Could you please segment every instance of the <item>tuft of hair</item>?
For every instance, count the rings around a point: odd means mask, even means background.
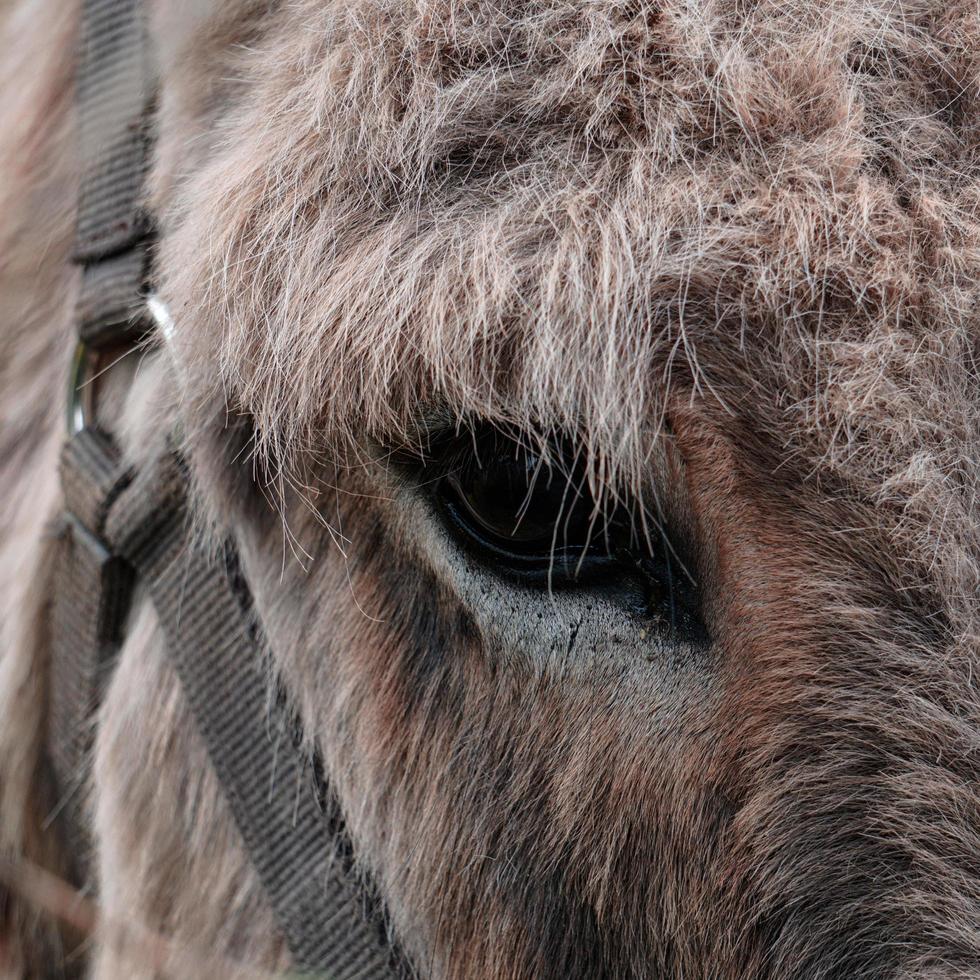
[[[941,388],[969,386],[980,282],[980,104],[977,5],[859,0],[795,4],[776,2],[504,2],[323,3],[299,0],[270,17],[263,44],[237,67],[248,82],[221,115],[212,158],[176,197],[162,275],[177,321],[176,351],[190,401],[187,416],[208,425],[218,405],[249,416],[259,458],[291,471],[312,454],[343,453],[367,434],[391,444],[418,441],[419,415],[478,416],[523,428],[557,425],[579,438],[599,483],[636,484],[641,478],[672,384],[719,399],[732,411],[746,383],[764,397],[784,392],[772,415],[785,439],[821,428],[828,461],[844,468],[859,449],[877,487],[900,449],[909,458],[923,433],[913,424]],[[885,399],[890,421],[877,433],[867,408]],[[969,410],[945,422],[975,432],[975,399]]]

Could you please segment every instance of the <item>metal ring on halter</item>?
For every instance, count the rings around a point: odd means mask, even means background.
[[[75,436],[84,428],[95,424],[96,394],[96,381],[98,377],[100,364],[107,351],[94,348],[83,341],[79,341],[74,352],[70,371],[67,404],[67,429],[69,436]],[[166,344],[172,340],[174,327],[173,320],[167,307],[157,295],[151,293],[146,298],[146,306],[157,329],[158,334]],[[115,346],[110,350],[119,359],[141,346],[141,341],[137,340],[127,346]]]
[[[69,379],[69,388],[67,402],[67,428],[69,436],[75,436],[85,428],[93,424],[95,409],[95,390],[94,383],[99,357],[98,352],[79,340],[73,356]]]

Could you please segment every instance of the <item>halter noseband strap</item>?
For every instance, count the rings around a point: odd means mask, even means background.
[[[168,452],[137,473],[125,466],[110,436],[97,427],[94,416],[95,370],[104,359],[134,350],[149,333],[144,288],[149,271],[150,223],[141,205],[149,142],[148,127],[153,87],[147,76],[146,40],[140,0],[84,0],[83,47],[78,65],[78,100],[83,164],[75,258],[83,273],[77,315],[78,345],[69,402],[69,437],[63,450],[61,467],[65,512],[53,603],[48,748],[60,800],[60,823],[74,855],[79,882],[89,882],[90,845],[80,797],[92,747],[93,721],[121,644],[136,582],[142,582],[155,607],[175,670],[245,845],[297,966],[340,980],[387,980],[405,971],[369,891],[354,877],[343,820],[330,792],[317,789],[316,767],[295,737],[294,717],[282,697],[271,700],[263,641],[231,546],[217,557],[192,537],[187,513],[187,473],[178,452]]]

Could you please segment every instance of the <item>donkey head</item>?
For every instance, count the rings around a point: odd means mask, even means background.
[[[437,977],[947,977],[972,975],[980,963],[980,737],[977,501],[980,118],[976,5],[904,3],[436,1],[228,2],[160,6],[153,16],[162,76],[152,202],[161,228],[156,286],[174,321],[154,379],[157,401],[179,414],[201,514],[237,540],[275,663],[337,790],[360,867],[373,878],[395,933],[421,975]],[[146,413],[131,424],[143,443],[160,426]]]

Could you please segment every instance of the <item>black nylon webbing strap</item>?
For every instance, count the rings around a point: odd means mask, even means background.
[[[133,587],[133,573],[126,561],[111,553],[101,536],[109,507],[131,480],[108,439],[96,430],[85,429],[66,443],[62,454],[61,471],[66,500],[66,514],[55,574],[52,661],[48,723],[48,746],[63,814],[62,824],[69,831],[72,861],[80,881],[86,879],[90,854],[82,793],[92,741],[92,720],[101,698],[101,689],[119,645]]]
[[[139,207],[145,173],[146,147],[144,120],[149,98],[141,3],[137,0],[84,0],[82,47],[77,78],[77,97],[80,113],[81,156],[84,178],[80,191],[75,260],[89,263],[123,251],[137,243],[146,233],[145,221]]]
[[[79,341],[95,350],[130,343],[143,331],[136,324],[146,266],[146,225],[140,206],[147,152],[143,123],[148,102],[142,21],[139,0],[84,0],[81,44],[76,75],[81,173],[74,261],[83,266],[76,318]],[[57,788],[60,823],[65,827],[79,883],[88,883],[89,841],[82,797],[92,743],[92,728],[104,678],[117,650],[133,587],[132,571],[122,559],[110,553],[102,538],[107,511],[131,477],[122,468],[110,438],[89,427],[72,435],[62,452],[61,479],[65,500],[53,604],[48,732],[49,754]]]
[[[186,476],[172,454],[139,474],[114,507],[106,530],[113,547],[133,565],[148,588],[166,635],[169,653],[238,827],[298,968],[320,972],[333,980],[376,980],[396,976],[380,925],[368,918],[358,885],[342,865],[328,819],[317,798],[313,766],[289,735],[289,719],[281,704],[270,696],[270,676],[254,629],[225,563],[196,544],[188,527],[185,506]]]
[[[82,47],[77,76],[82,170],[74,260],[84,267],[78,310],[79,340],[95,348],[119,345],[136,339],[143,329],[133,321],[141,311],[141,294],[146,273],[149,224],[141,204],[148,152],[145,128],[152,91],[148,74],[141,3],[137,0],[84,0]]]
[[[228,567],[195,544],[186,515],[187,476],[175,455],[168,453],[134,476],[123,469],[110,438],[94,430],[84,408],[78,415],[82,427],[66,444],[62,469],[65,498],[64,553],[56,576],[52,644],[49,749],[84,881],[87,823],[71,790],[83,781],[92,744],[92,729],[105,675],[118,647],[137,576],[154,602],[180,682],[235,820],[297,967],[318,971],[331,980],[387,980],[400,974],[380,924],[367,915],[364,894],[340,857],[347,840],[338,816],[323,813],[312,765],[291,735],[289,710],[271,694],[261,639]],[[141,206],[147,156],[146,121],[151,98],[140,0],[84,0],[83,39],[77,77],[82,165],[75,261],[84,269],[77,309],[80,364],[99,363],[107,348],[133,348],[142,333],[143,288],[148,266],[149,227]]]

